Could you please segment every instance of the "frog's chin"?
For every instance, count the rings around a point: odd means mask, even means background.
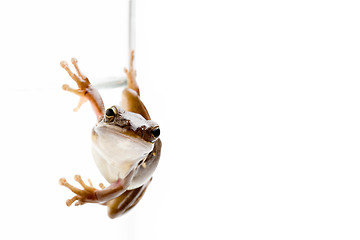
[[[132,169],[137,166],[140,162],[146,158],[153,148],[153,144],[135,136],[130,136],[125,133],[123,133],[116,127],[108,126],[93,128],[92,147],[92,151],[94,159],[101,173],[107,181],[111,183],[116,181],[120,178],[121,179],[125,178]]]

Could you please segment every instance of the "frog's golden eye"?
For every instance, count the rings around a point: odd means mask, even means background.
[[[156,127],[151,130],[151,134],[152,134],[154,138],[158,138],[160,135],[160,128],[158,127]]]
[[[117,109],[114,107],[110,107],[112,108],[107,109],[105,113],[105,120],[108,122],[110,122],[114,120],[115,116],[117,113]]]

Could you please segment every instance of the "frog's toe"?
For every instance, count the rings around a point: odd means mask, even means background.
[[[64,91],[69,91],[70,87],[68,84],[64,84],[63,83],[62,88]]]
[[[64,60],[63,59],[60,63],[60,65],[63,69],[64,68],[68,67],[68,63]]]
[[[71,57],[71,63],[73,64],[77,64],[78,62],[78,60],[77,59],[73,57],[72,59]]]
[[[66,204],[69,208],[75,201],[79,200],[79,196],[75,195],[77,196],[72,197],[74,198],[68,199],[66,202]]]

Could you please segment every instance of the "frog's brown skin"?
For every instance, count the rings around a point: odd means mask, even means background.
[[[123,90],[121,103],[121,107],[114,106],[105,112],[103,101],[98,91],[90,85],[90,81],[80,72],[76,59],[72,59],[72,62],[75,67],[77,74],[71,72],[66,62],[62,61],[61,65],[78,85],[79,89],[73,89],[64,84],[63,89],[80,96],[79,104],[75,111],[86,101],[90,101],[99,123],[93,128],[93,141],[96,142],[98,135],[97,130],[103,126],[108,127],[109,125],[112,132],[114,129],[128,138],[135,138],[147,144],[152,144],[153,148],[142,161],[139,161],[135,167],[129,168],[129,170],[123,178],[114,179],[109,177],[111,184],[107,187],[100,183],[100,189],[95,189],[89,179],[89,185],[85,184],[79,175],[75,175],[75,179],[84,189],[79,189],[69,184],[64,178],[60,179],[60,184],[66,187],[76,194],[74,197],[66,202],[68,206],[75,202],[75,205],[81,205],[85,203],[97,203],[108,206],[108,213],[109,217],[114,218],[120,216],[128,211],[136,205],[142,197],[152,179],[151,176],[158,164],[161,151],[161,140],[156,136],[152,135],[153,130],[158,130],[157,124],[151,121],[149,113],[140,98],[139,88],[136,81],[136,72],[133,67],[134,53],[132,50],[129,70],[125,69],[128,80],[128,86]],[[136,120],[132,121],[135,116]],[[139,113],[142,117],[138,116]]]

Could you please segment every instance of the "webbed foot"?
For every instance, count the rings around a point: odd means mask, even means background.
[[[93,108],[98,119],[100,119],[103,117],[104,109],[104,105],[101,97],[98,91],[94,88],[92,86],[90,82],[86,76],[82,74],[79,68],[77,59],[73,58],[72,57],[71,61],[74,66],[76,70],[77,74],[73,73],[70,69],[68,64],[65,60],[60,62],[61,67],[65,69],[68,73],[71,78],[77,83],[79,89],[72,89],[69,85],[65,84],[62,86],[63,90],[70,92],[79,96],[80,98],[79,102],[76,108],[74,108],[74,111],[78,111],[83,103],[89,100]]]
[[[67,206],[71,206],[76,200],[75,206],[81,205],[85,203],[97,203],[99,202],[96,196],[96,191],[100,191],[94,187],[93,188],[92,182],[88,178],[89,185],[86,185],[82,179],[79,175],[75,175],[74,179],[83,187],[83,189],[79,189],[79,188],[73,186],[67,182],[65,178],[61,178],[59,181],[60,185],[67,187],[71,191],[76,194],[73,198],[67,200],[66,203]],[[101,182],[99,185],[101,189],[105,188],[103,184]]]

